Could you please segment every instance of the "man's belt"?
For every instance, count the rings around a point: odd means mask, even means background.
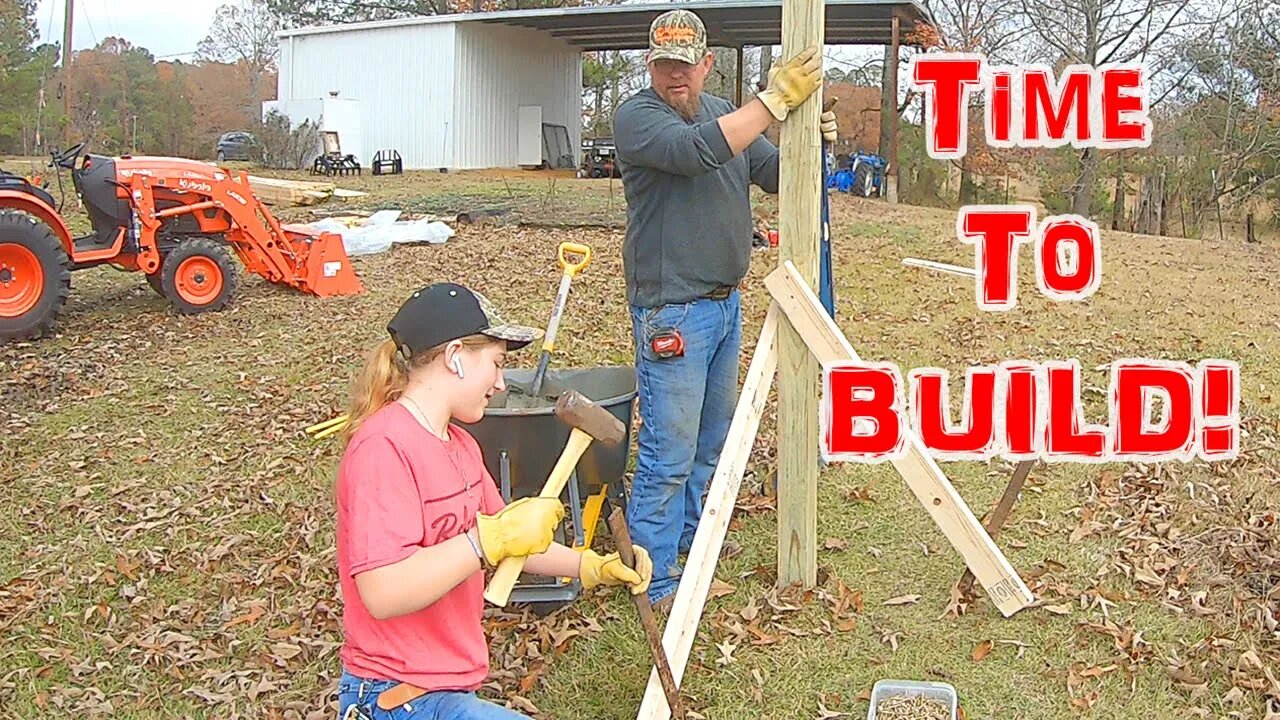
[[[418,699],[430,691],[426,690],[407,683],[401,682],[380,693],[377,698],[377,706],[383,710],[389,711]]]
[[[701,297],[714,300],[722,300],[727,299],[736,287],[732,285],[721,285],[710,292]]]

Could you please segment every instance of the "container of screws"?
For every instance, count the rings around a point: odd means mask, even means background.
[[[899,680],[880,680],[873,686],[867,720],[956,720],[959,700],[954,686],[945,683]]]

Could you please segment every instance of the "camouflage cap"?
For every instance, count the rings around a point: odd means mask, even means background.
[[[543,331],[537,328],[510,323],[504,320],[493,303],[477,291],[471,291],[490,325],[479,332],[492,337],[507,341],[509,349],[518,349],[542,337]]]
[[[705,27],[699,17],[691,11],[680,9],[666,12],[658,16],[651,25],[649,39],[650,50],[646,61],[650,62],[661,59],[671,59],[693,64],[701,62],[708,52]]]
[[[505,341],[511,351],[521,348],[543,336],[540,329],[507,323],[489,300],[479,293],[456,283],[437,283],[420,289],[407,299],[388,325],[387,329],[403,357],[408,358],[440,344],[474,334],[482,334]]]

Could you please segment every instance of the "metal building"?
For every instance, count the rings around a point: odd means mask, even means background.
[[[338,133],[343,154],[352,153],[367,167],[379,149],[397,149],[409,169],[470,169],[557,164],[560,148],[567,144],[572,166],[578,163],[582,122],[581,52],[590,50],[647,48],[648,28],[654,16],[673,7],[672,3],[557,8],[448,15],[287,30],[279,33],[280,52],[277,100],[264,104],[264,112],[276,108],[298,123],[307,117]],[[827,44],[897,44],[898,28],[930,20],[916,0],[825,0]],[[681,4],[697,12],[706,24],[710,45],[739,49],[739,73],[743,46],[780,43],[781,0],[712,0]]]

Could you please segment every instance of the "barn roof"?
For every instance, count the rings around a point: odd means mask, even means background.
[[[588,51],[611,49],[642,49],[647,47],[649,26],[656,16],[677,6],[695,11],[706,25],[709,46],[736,47],[781,44],[781,0],[706,0],[697,2],[625,4],[453,14],[283,30],[277,36],[286,37],[435,23],[480,23],[523,27],[542,31]],[[892,18],[897,16],[903,36],[915,23],[932,24],[932,17],[916,0],[825,0],[825,43],[829,45],[889,44]]]

